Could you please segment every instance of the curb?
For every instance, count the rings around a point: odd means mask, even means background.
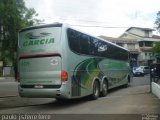
[[[8,78],[4,77],[0,77],[0,82],[19,82],[17,81],[13,78],[12,77]]]
[[[4,77],[0,77],[0,80],[4,80],[6,78]]]
[[[4,98],[13,97],[17,97],[19,95],[6,95],[4,96],[0,96],[0,98]]]

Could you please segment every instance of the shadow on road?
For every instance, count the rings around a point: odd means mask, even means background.
[[[79,104],[81,104],[89,101],[89,98],[87,97],[82,98],[78,99],[66,100],[57,100],[53,98],[54,99],[48,98],[50,99],[46,98],[47,99],[43,98],[21,98],[18,96],[19,97],[15,97],[5,98],[1,100],[0,98],[0,110],[14,108],[29,107],[33,107],[33,110],[35,106],[36,109],[62,109],[78,105]]]

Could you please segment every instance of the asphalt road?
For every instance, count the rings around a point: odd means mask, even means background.
[[[16,82],[14,78],[9,77],[7,78],[0,78],[0,98],[8,97],[17,96],[18,96],[18,89],[17,85],[18,87],[18,82]]]
[[[109,93],[106,97],[102,97],[97,100],[92,101],[87,98],[73,100],[65,102],[58,102],[54,99],[49,98],[51,99],[27,98],[21,98],[17,96],[15,97],[8,97],[0,98],[0,113],[3,114],[9,113],[12,114],[44,114],[72,114],[70,115],[77,114],[104,114],[102,115],[107,114],[109,118],[110,117],[121,117],[121,116],[126,118],[126,119],[131,116],[133,117],[133,115],[138,118],[142,118],[143,115],[148,114],[160,114],[160,100],[150,92],[149,80],[149,76],[145,76],[143,77],[134,77],[130,87],[126,88],[121,87],[113,90],[109,91]],[[5,91],[6,95],[12,88],[7,87],[7,90]],[[5,86],[9,85],[6,82]],[[61,118],[66,118],[66,116],[64,115],[65,116]],[[96,118],[96,115],[95,117],[92,118]],[[99,120],[101,120],[100,117]],[[15,95],[17,94],[16,92]],[[120,115],[123,114],[125,115]],[[128,117],[126,116],[129,115]],[[103,116],[102,119],[104,118]]]
[[[150,83],[150,78],[149,74],[148,74],[144,76],[134,77],[133,76],[133,81],[131,82],[132,88],[134,86],[138,86],[149,85]]]

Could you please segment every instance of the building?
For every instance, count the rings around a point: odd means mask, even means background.
[[[150,65],[152,63],[156,62],[156,58],[154,53],[152,51],[152,47],[157,43],[155,42],[160,42],[160,36],[154,35],[153,34],[154,29],[146,28],[135,27],[131,27],[127,29],[121,36],[117,38],[113,38],[104,36],[98,36],[100,37],[107,40],[117,44],[118,45],[119,45],[130,50],[131,54],[132,61],[133,61],[132,65],[136,67],[136,66],[145,65]]]
[[[160,36],[154,35],[153,34],[154,29],[146,28],[135,27],[131,27],[125,31],[119,38],[132,39],[136,39],[139,45],[139,49],[138,62],[139,65],[149,65],[154,62],[156,62],[156,58],[153,52],[152,51],[152,47],[157,43],[155,42],[160,42]]]

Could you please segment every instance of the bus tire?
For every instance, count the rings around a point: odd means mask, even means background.
[[[95,100],[99,98],[100,90],[100,86],[97,80],[95,80],[93,86],[93,92],[91,96],[91,99],[94,100]]]
[[[66,100],[62,98],[56,98],[56,101],[59,102],[64,102]]]
[[[106,80],[104,80],[102,84],[102,90],[100,95],[101,97],[105,97],[107,95],[108,91],[108,84]]]

